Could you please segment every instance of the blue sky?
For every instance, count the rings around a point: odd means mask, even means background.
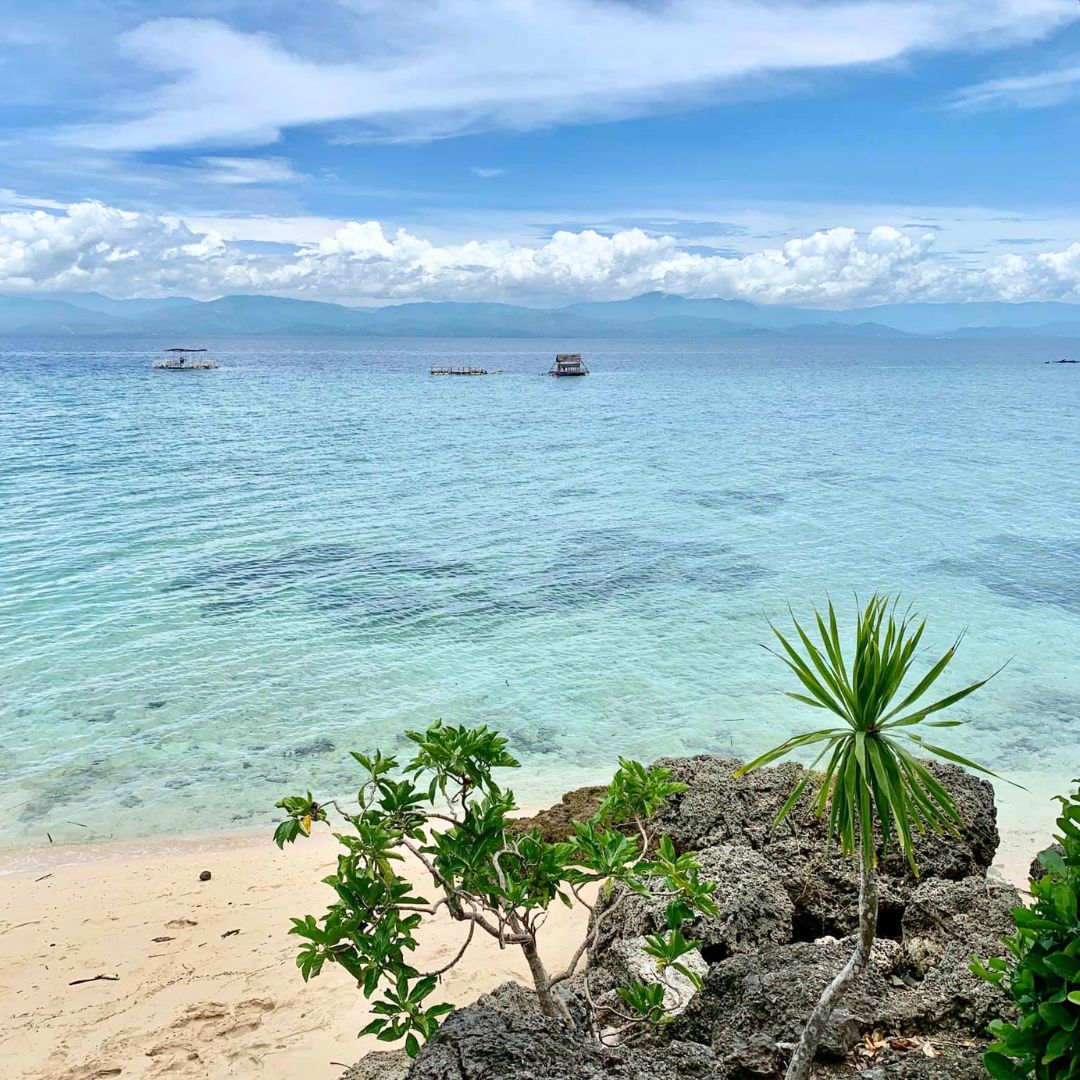
[[[444,298],[548,302],[581,296],[617,297],[651,289],[836,306],[899,299],[1080,299],[1080,6],[1073,0],[651,0],[348,0],[307,4],[213,0],[183,5],[67,1],[9,15],[0,31],[0,211],[0,287],[9,292],[93,288],[124,295],[266,291],[359,303]]]

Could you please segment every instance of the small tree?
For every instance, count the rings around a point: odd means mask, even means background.
[[[516,833],[513,828],[514,795],[496,785],[491,771],[520,764],[507,752],[505,739],[486,728],[450,727],[437,722],[423,733],[407,732],[417,751],[401,768],[393,757],[352,753],[364,772],[355,813],[344,812],[336,802],[319,803],[311,795],[286,797],[277,804],[288,814],[274,832],[279,848],[306,835],[333,810],[350,829],[334,834],[342,846],[336,872],[323,880],[336,891],[337,900],[321,918],[293,919],[292,933],[304,939],[296,961],[305,980],[318,975],[325,963],[337,963],[352,975],[367,998],[383,991],[372,1007],[377,1016],[362,1032],[388,1042],[403,1039],[411,1057],[453,1006],[425,1004],[440,977],[463,958],[477,930],[523,951],[543,1014],[574,1027],[574,1019],[555,988],[572,977],[592,950],[618,901],[597,917],[564,971],[549,973],[538,949],[538,936],[553,902],[590,907],[582,892],[591,883],[624,884],[629,892],[666,899],[668,929],[648,940],[647,948],[662,973],[669,966],[701,984],[680,959],[698,944],[683,937],[680,926],[696,912],[716,913],[710,886],[700,881],[695,857],[677,853],[668,837],[656,838],[650,821],[667,796],[686,790],[668,771],[623,760],[597,812],[585,822],[574,822],[569,840],[547,843],[536,829]],[[409,960],[424,920],[443,910],[467,929],[459,952],[437,971],[421,972]],[[634,982],[617,990],[629,1012],[607,1008],[625,1027],[663,1022],[664,984]],[[433,902],[418,894],[400,867],[410,854],[438,896]],[[587,978],[584,985],[588,1033],[601,1038]]]
[[[844,656],[833,605],[829,603],[826,616],[814,612],[820,646],[791,615],[798,641],[794,644],[770,623],[782,650],[776,653],[795,674],[805,691],[787,695],[811,707],[833,713],[843,721],[843,726],[818,729],[790,739],[737,770],[741,776],[805,747],[822,748],[780,810],[776,825],[786,818],[812,781],[820,782],[815,801],[816,813],[827,820],[828,835],[838,839],[843,854],[857,858],[859,878],[858,933],[855,950],[847,964],[826,988],[808,1020],[787,1071],[787,1080],[807,1078],[831,1014],[851,983],[867,965],[876,932],[878,906],[877,887],[878,835],[883,849],[895,838],[917,875],[912,831],[956,832],[963,822],[951,795],[915,755],[925,752],[985,773],[985,769],[952,752],[927,742],[913,729],[957,726],[958,721],[927,719],[976,691],[987,678],[925,705],[920,703],[951,661],[960,638],[929,669],[908,693],[901,690],[914,664],[925,626],[908,611],[898,616],[896,600],[876,593],[858,614],[853,655],[849,664]],[[827,763],[821,776],[814,771],[823,760]]]
[[[1057,797],[1063,811],[1057,820],[1059,851],[1051,847],[1037,856],[1044,872],[1030,882],[1033,907],[1019,907],[1012,911],[1017,933],[1004,939],[1010,957],[996,957],[971,965],[977,974],[1008,991],[1019,1013],[1016,1023],[997,1021],[990,1027],[995,1039],[984,1056],[985,1065],[995,1080],[1077,1080],[1080,1076],[1080,789],[1069,798]]]

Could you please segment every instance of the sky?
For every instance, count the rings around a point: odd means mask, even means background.
[[[339,0],[204,0],[187,4],[144,0],[10,0],[0,27],[0,293],[99,291],[115,297],[265,293],[362,305],[421,300],[477,300],[550,305],[582,299],[620,299],[649,291],[830,307],[916,300],[1080,300],[1080,2],[1076,0]]]

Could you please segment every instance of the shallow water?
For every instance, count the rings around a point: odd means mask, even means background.
[[[620,754],[643,758],[705,750],[748,754],[818,718],[784,697],[787,670],[763,649],[766,613],[778,619],[831,595],[848,608],[853,590],[899,589],[932,617],[927,639],[942,648],[967,626],[950,685],[1010,666],[955,713],[974,722],[942,738],[1006,774],[1025,777],[1044,798],[1080,770],[1080,369],[1045,366],[1045,342],[581,342],[595,374],[571,381],[539,377],[563,343],[222,339],[216,373],[151,372],[144,342],[10,339],[0,343],[0,780],[10,815],[4,845],[233,827],[268,818],[273,801],[294,789],[347,793],[353,782],[348,749],[401,746],[400,732],[435,720],[485,722],[507,733],[524,767],[511,783],[531,803],[608,772]],[[473,362],[506,369],[498,378],[430,378],[429,364]]]

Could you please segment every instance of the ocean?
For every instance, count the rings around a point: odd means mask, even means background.
[[[970,723],[940,738],[1046,799],[1080,772],[1080,368],[1044,365],[1062,354],[1060,343],[907,339],[551,342],[245,338],[210,341],[222,368],[201,374],[151,371],[155,348],[135,339],[7,339],[0,341],[0,761],[8,846],[244,828],[272,820],[274,800],[293,791],[348,795],[356,780],[349,749],[405,751],[402,732],[436,721],[492,725],[507,735],[523,767],[506,780],[529,805],[609,775],[618,759],[713,751],[747,756],[821,718],[783,695],[793,677],[766,649],[769,617],[781,624],[832,597],[844,617],[872,590],[898,591],[929,617],[926,641],[940,650],[968,631],[943,688],[1007,667],[954,713]],[[584,379],[543,378],[556,350],[582,351],[594,374]],[[487,378],[431,378],[432,364],[477,364],[504,371]]]

